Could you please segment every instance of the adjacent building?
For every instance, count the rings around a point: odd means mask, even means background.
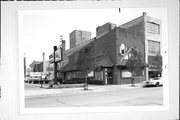
[[[143,15],[135,19],[120,26],[122,28],[128,29],[134,31],[140,32],[143,33],[144,41],[145,50],[144,48],[145,54],[145,62],[149,64],[149,67],[146,68],[146,78],[147,80],[149,76],[157,76],[158,74],[161,75],[162,69],[161,70],[162,65],[161,48],[162,46],[161,41],[162,37],[161,25],[161,21],[155,18],[153,18],[149,16],[148,17],[144,11]]]

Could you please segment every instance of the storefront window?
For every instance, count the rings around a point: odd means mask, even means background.
[[[103,80],[103,71],[96,71],[94,72],[95,74],[95,80]]]

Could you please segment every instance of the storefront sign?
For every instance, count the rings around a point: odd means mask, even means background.
[[[61,61],[62,57],[61,56],[61,49],[59,49],[55,51],[55,62]],[[54,55],[52,53],[49,57],[49,60],[51,63],[54,62]]]
[[[59,49],[55,51],[55,62],[62,60],[61,59],[61,49]]]
[[[132,75],[132,73],[126,70],[123,70],[122,73],[122,78],[130,78]]]
[[[52,53],[49,57],[49,61],[52,62],[54,61],[53,55]]]
[[[93,77],[94,76],[94,72],[92,70],[89,74],[88,72],[88,77]]]
[[[41,76],[43,74],[40,72],[30,72],[30,76],[32,77],[37,76]]]

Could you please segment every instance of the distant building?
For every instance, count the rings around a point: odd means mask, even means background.
[[[82,43],[91,39],[91,32],[79,30],[74,30],[74,31],[70,33],[70,49],[80,44],[82,44]]]
[[[28,68],[28,71],[31,72],[42,72],[43,73],[43,61],[36,61],[34,60],[30,65],[31,69]],[[44,68],[45,66],[44,70],[45,68],[45,74],[53,74],[53,70],[54,70],[53,64],[49,64],[51,63],[49,61],[45,61],[44,64],[45,62]]]
[[[30,65],[31,69],[32,67],[33,72],[42,72],[43,70],[42,61],[36,61],[34,60]]]

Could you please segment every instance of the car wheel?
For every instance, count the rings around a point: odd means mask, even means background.
[[[159,82],[158,81],[155,85],[158,87],[159,86]]]

